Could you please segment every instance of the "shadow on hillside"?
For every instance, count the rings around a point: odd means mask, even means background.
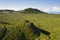
[[[5,37],[7,30],[7,29],[4,25],[4,28],[1,28],[0,31],[1,35],[0,33],[0,40],[1,40]],[[18,40],[26,40],[26,38],[24,34],[25,33],[21,33],[19,37],[18,36]],[[8,22],[0,22],[1,24],[8,25],[13,25]],[[21,30],[18,31],[21,32]]]
[[[0,39],[1,40],[5,37],[7,30],[6,26],[4,26],[4,27],[0,29],[0,34],[1,32]],[[9,25],[13,25],[8,22],[0,22],[0,24]]]
[[[0,22],[2,24],[4,24],[13,25],[8,22]]]
[[[29,25],[29,27],[33,30],[34,34],[38,35],[38,37],[39,37],[41,33],[42,33],[48,36],[49,40],[50,39],[49,34],[50,36],[50,32],[47,31],[42,29],[35,26],[33,22],[29,23],[29,21],[26,20],[25,22],[30,24]]]
[[[26,40],[26,37],[24,33],[19,29],[19,32],[21,32],[19,38],[18,36],[18,40]]]
[[[49,40],[50,39],[49,34],[50,36],[50,32],[47,31],[42,29],[35,26],[33,22],[30,23],[30,22],[26,20],[26,21],[24,22],[29,23],[29,27],[32,29],[34,34],[38,35],[38,37],[39,37],[41,33],[42,33],[48,36]],[[0,40],[1,40],[5,37],[7,29],[5,26],[4,28],[0,29],[0,33],[2,33],[1,37],[0,35]],[[23,32],[22,35],[17,39],[20,40],[26,40],[26,36],[25,38],[26,34],[25,36]],[[0,22],[0,23],[5,24],[9,24],[10,26],[10,23],[6,22]]]
[[[0,40],[1,40],[5,37],[7,29],[5,26],[4,28],[0,29],[0,34],[1,32],[0,36]]]

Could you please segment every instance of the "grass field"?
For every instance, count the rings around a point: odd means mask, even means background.
[[[27,20],[34,23],[36,27],[43,29],[51,33],[50,34],[51,39],[49,40],[60,40],[60,15],[58,14],[34,14],[30,13],[32,14],[28,14],[14,13],[3,13],[5,14],[0,14],[0,40],[2,38],[2,40],[33,40],[34,37],[34,40],[38,40],[39,37],[41,40],[47,40],[48,39],[47,36],[41,33],[41,34],[38,38],[37,35],[33,34],[33,30],[29,28],[27,23],[25,23],[25,20]],[[2,28],[6,28],[7,28],[7,29],[6,33],[4,37],[1,36],[3,35],[3,31],[4,29]],[[5,24],[1,22],[3,22],[8,22]],[[21,36],[24,35],[26,36]],[[10,24],[7,24],[8,23]],[[24,38],[21,38],[22,37]]]

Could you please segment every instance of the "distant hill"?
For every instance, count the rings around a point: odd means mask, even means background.
[[[53,14],[60,14],[60,12],[53,12]]]
[[[7,10],[0,10],[0,13],[13,13],[15,11],[13,10],[5,9]]]
[[[0,13],[20,13],[31,14],[36,14],[41,13],[48,14],[45,12],[41,11],[38,9],[30,8],[26,8],[26,9],[18,11],[10,10],[8,9],[4,10],[0,10]]]
[[[60,14],[60,12],[49,12],[49,14]]]
[[[46,12],[41,11],[38,9],[30,8],[29,8],[22,10],[22,13],[44,13]],[[46,14],[47,14],[48,13],[46,13]]]

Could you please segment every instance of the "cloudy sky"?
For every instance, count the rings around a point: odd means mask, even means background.
[[[0,9],[7,9],[18,10],[22,10],[26,8],[31,8],[29,7],[33,8],[36,8],[45,12],[60,12],[60,0],[0,0]]]

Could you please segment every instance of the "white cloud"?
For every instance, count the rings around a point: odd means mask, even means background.
[[[50,10],[50,8],[43,8],[42,11],[47,12],[51,11]]]
[[[41,9],[42,11],[47,12],[60,12],[60,7],[53,7],[51,8],[45,8]]]
[[[53,10],[55,12],[60,12],[60,7],[53,7],[52,11]]]

